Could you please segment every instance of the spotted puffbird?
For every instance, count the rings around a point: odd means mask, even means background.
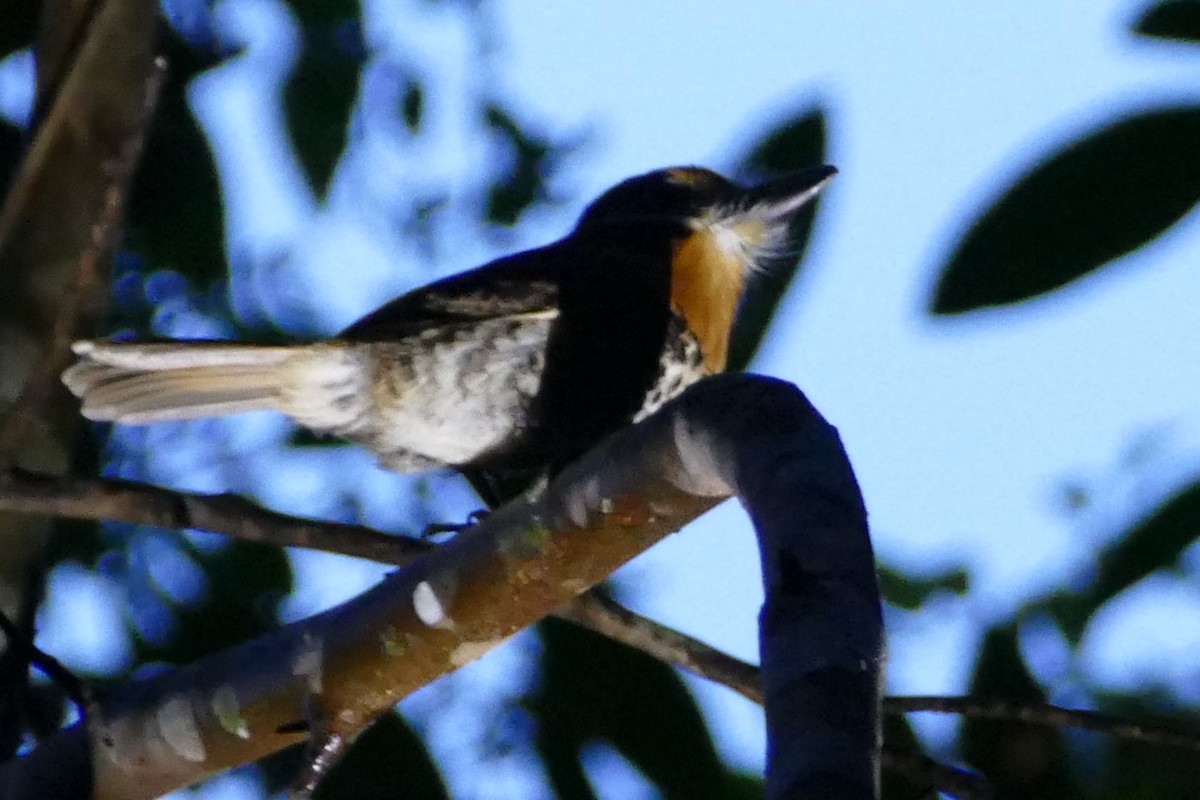
[[[79,360],[62,375],[65,383],[82,401],[82,415],[91,419],[138,425],[267,409],[283,413],[304,427],[353,441],[371,450],[385,468],[406,473],[448,464],[464,473],[488,505],[496,504],[577,457],[612,431],[646,416],[700,378],[724,370],[736,310],[749,273],[786,249],[789,220],[817,195],[836,171],[825,165],[746,189],[698,166],[668,168],[624,180],[590,203],[569,235],[546,246],[511,255],[430,284],[392,300],[325,342],[277,345],[191,340],[157,342],[79,341],[73,346]]]

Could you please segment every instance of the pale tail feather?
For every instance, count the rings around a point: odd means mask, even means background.
[[[78,342],[73,348],[82,360],[64,373],[63,380],[70,390],[84,401],[80,412],[89,419],[136,424],[183,420],[276,408],[285,371],[280,368],[297,352],[295,348],[217,343],[156,343]]]

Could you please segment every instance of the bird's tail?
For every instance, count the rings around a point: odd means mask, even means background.
[[[317,400],[310,388],[326,400],[331,384],[351,395],[356,391],[360,371],[351,347],[334,344],[280,346],[196,341],[154,343],[82,341],[72,347],[80,360],[62,374],[65,385],[82,400],[81,414],[90,419],[135,424],[185,420],[267,409],[283,412],[316,429],[339,428],[337,419],[305,419],[305,400]]]

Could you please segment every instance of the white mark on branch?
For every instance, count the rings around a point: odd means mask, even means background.
[[[156,710],[155,717],[162,738],[176,754],[190,762],[203,762],[206,756],[205,749],[191,703],[186,696],[176,696],[168,699]]]
[[[452,622],[449,617],[449,607],[453,594],[453,586],[437,586],[431,581],[420,581],[414,589],[412,598],[414,611],[423,624],[429,627],[452,627]]]
[[[212,696],[211,705],[215,715],[224,730],[242,739],[250,739],[250,732],[248,724],[241,713],[241,708],[234,687],[230,685],[223,685],[214,692]]]
[[[323,654],[323,645],[320,639],[306,631],[303,635],[302,649],[295,656],[292,665],[292,674],[305,681],[308,692],[313,695],[321,695],[323,682],[322,670]]]
[[[701,428],[696,428],[682,415],[678,415],[673,426],[674,442],[683,472],[674,476],[680,489],[697,496],[714,497],[729,495],[732,491],[714,450],[712,438]]]
[[[581,594],[592,587],[587,582],[577,578],[568,578],[560,583],[563,589],[575,595]]]
[[[506,641],[508,637],[500,637],[495,639],[473,642],[462,642],[451,651],[449,658],[450,662],[456,667],[460,667],[477,659]]]
[[[587,526],[588,522],[588,512],[586,504],[581,496],[573,495],[567,499],[565,508],[566,514],[571,523],[578,528],[583,528]]]
[[[648,508],[651,513],[653,521],[660,517],[670,517],[677,513],[675,507],[671,504],[666,502],[651,500],[648,504]]]

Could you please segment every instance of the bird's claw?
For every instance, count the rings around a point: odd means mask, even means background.
[[[429,540],[444,534],[460,534],[477,525],[491,513],[485,509],[478,509],[469,513],[466,521],[461,523],[439,522],[429,523],[423,530],[420,537],[423,540]]]

